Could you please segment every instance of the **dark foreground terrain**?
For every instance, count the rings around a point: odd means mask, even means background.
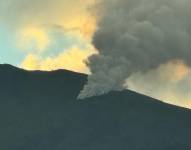
[[[95,97],[79,101],[75,99],[87,80],[85,75],[62,70],[51,72],[29,72],[7,65],[0,65],[0,150],[191,150],[191,111],[189,110],[162,103],[153,99],[130,91],[114,92],[99,97]]]

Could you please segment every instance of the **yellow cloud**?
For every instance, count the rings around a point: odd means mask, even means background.
[[[76,15],[72,17],[74,18],[69,18],[65,20],[60,20],[58,24],[64,28],[64,29],[69,30],[73,33],[74,33],[81,36],[83,38],[88,38],[92,39],[91,38],[94,33],[96,29],[96,19],[92,16],[86,12],[87,13],[75,14]]]
[[[34,49],[39,52],[43,52],[50,43],[50,41],[47,31],[45,29],[35,26],[28,26],[30,27],[26,27],[21,30],[19,34],[19,47],[21,47],[23,49],[32,49],[30,48]]]
[[[190,73],[190,69],[183,61],[179,61],[179,63],[178,61],[174,68],[174,79],[175,81],[179,81],[184,78],[184,77]]]
[[[31,3],[30,1],[27,3],[22,0],[18,0],[17,5],[12,5],[11,0],[7,0],[11,2],[8,9],[6,10],[10,10],[8,16],[9,20],[5,21],[9,23],[12,22],[11,24],[15,24],[18,35],[18,44],[19,48],[31,53],[31,50],[36,56],[38,53],[38,59],[40,59],[40,53],[44,52],[48,46],[52,44],[54,39],[49,33],[53,31],[64,32],[65,35],[77,38],[83,42],[85,41],[86,43],[91,44],[92,37],[96,29],[96,21],[95,17],[91,14],[90,8],[95,2],[95,0],[53,0],[55,1],[49,0],[35,0]],[[30,54],[26,57],[33,57]]]
[[[160,69],[160,72],[166,76],[166,79],[172,82],[177,82],[184,78],[184,77],[190,73],[190,68],[181,60],[173,60],[175,61],[171,61],[168,63],[160,66],[162,67],[158,68]]]
[[[72,48],[61,53],[58,56],[54,57],[48,57],[44,59],[37,55],[31,54],[28,55],[23,62],[22,61],[21,67],[28,70],[42,70],[49,71],[59,69],[65,69],[83,73],[90,73],[88,68],[84,62],[89,56],[95,53],[96,52],[92,49],[88,50],[80,50],[79,48],[75,47]]]
[[[148,95],[157,99],[159,99],[167,103],[184,107],[191,108],[191,95],[190,91],[191,87],[190,88],[191,82],[191,68],[184,63],[184,61],[180,60],[174,60],[162,65],[156,69],[148,71],[147,73],[139,73],[133,74],[129,79],[128,77],[127,82],[126,84],[128,89],[130,89],[146,95]]]
[[[90,9],[91,9],[92,5],[94,5],[96,0],[33,0],[32,2],[29,0],[18,0],[15,4],[14,0],[7,0],[8,5],[4,6],[3,13],[0,14],[1,22],[2,23],[6,23],[6,25],[10,26],[15,29],[18,30],[31,26],[35,25],[49,27],[55,26],[59,26],[67,30],[74,30],[86,37],[91,38],[96,26],[95,22],[95,18],[93,14]],[[0,1],[0,5],[1,7],[1,3]]]
[[[17,12],[19,17],[18,20],[22,23],[21,26],[18,39],[20,48],[25,49],[32,49],[33,52],[27,55],[24,60],[21,64],[21,67],[28,70],[44,70],[48,71],[58,69],[62,69],[60,68],[71,70],[78,72],[89,73],[89,70],[83,61],[89,56],[95,52],[91,46],[89,50],[81,50],[78,48],[78,43],[73,43],[74,47],[59,54],[55,57],[49,57],[43,58],[42,53],[52,42],[52,38],[49,31],[56,29],[61,32],[65,32],[66,36],[79,38],[78,39],[84,43],[84,41],[87,45],[91,45],[91,40],[92,36],[96,29],[96,20],[88,10],[88,7],[94,3],[94,0],[73,0],[69,1],[65,0],[57,0],[53,1],[49,0],[48,1],[44,0],[34,0],[33,5],[35,7],[30,6],[31,10],[36,8],[36,11],[25,9],[21,12]],[[22,3],[18,3],[19,6],[25,5]],[[39,11],[37,6],[41,6]],[[29,6],[25,2],[26,7]],[[45,3],[48,5],[43,5]]]

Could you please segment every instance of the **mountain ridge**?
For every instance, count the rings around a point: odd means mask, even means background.
[[[53,74],[51,75],[56,74],[60,74],[64,75],[69,74],[67,75],[75,74],[77,76],[84,76],[82,77],[87,78],[88,75],[86,74],[73,71],[64,69],[60,69],[49,71],[35,70],[33,71],[27,70],[20,68],[17,67],[9,64],[0,64],[0,72],[2,68],[6,70],[9,70],[14,71],[12,70],[19,72],[17,71],[22,71],[24,74],[24,72],[28,74],[38,74],[36,75],[43,74]],[[127,92],[129,91],[134,93],[137,94],[148,97],[149,98],[160,102],[166,104],[173,106],[182,108],[187,109],[189,108],[183,108],[185,107],[178,106],[171,104],[165,103],[164,101],[158,100],[149,96],[139,93],[138,92],[127,89],[124,89],[123,92]],[[93,96],[96,97],[101,97],[99,96]],[[89,99],[93,99],[91,98],[86,98]],[[118,93],[117,90],[116,93]],[[2,73],[1,71],[0,74]],[[108,94],[103,94],[106,95]],[[113,90],[112,92],[114,92]],[[110,91],[109,93],[111,93]],[[86,80],[85,81],[86,83]]]
[[[0,128],[0,149],[5,150],[82,150],[114,150],[118,149],[143,150],[178,150],[182,149],[187,150],[191,149],[190,139],[191,137],[191,110],[164,103],[143,95],[127,90],[116,92],[113,91],[105,95],[92,97],[84,100],[76,100],[76,98],[82,88],[87,81],[87,75],[80,74],[64,70],[55,71],[51,72],[18,70],[9,66],[4,66],[4,70],[0,65],[0,117],[1,121]]]

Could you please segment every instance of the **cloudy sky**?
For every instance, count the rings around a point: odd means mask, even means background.
[[[68,69],[80,72],[88,73],[89,71],[82,61],[94,52],[95,52],[91,44],[91,37],[96,27],[94,18],[92,14],[89,10],[94,2],[94,0],[46,0],[36,0],[32,1],[26,0],[2,0],[0,3],[0,63],[9,63],[19,67],[31,70],[39,69],[42,70],[52,70],[60,68]]]
[[[88,78],[88,82],[78,97],[82,98],[106,93],[112,90],[122,90],[127,88],[148,95],[166,102],[185,107],[191,108],[191,50],[191,23],[190,19],[191,9],[191,0],[89,0],[11,0],[0,0],[0,63],[7,63],[29,70],[45,70],[66,69],[91,74]]]

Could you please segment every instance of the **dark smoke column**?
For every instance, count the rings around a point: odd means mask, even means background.
[[[106,93],[112,90],[121,90],[125,87],[123,85],[125,81],[132,73],[141,72],[145,72],[155,68],[162,64],[172,60],[180,59],[184,61],[189,65],[191,64],[191,0],[116,0],[105,0],[96,7],[102,15],[98,23],[98,29],[95,34],[92,42],[99,52],[99,55],[94,55],[90,57],[87,63],[91,70],[92,74],[88,77],[88,81],[78,98],[81,99]]]

